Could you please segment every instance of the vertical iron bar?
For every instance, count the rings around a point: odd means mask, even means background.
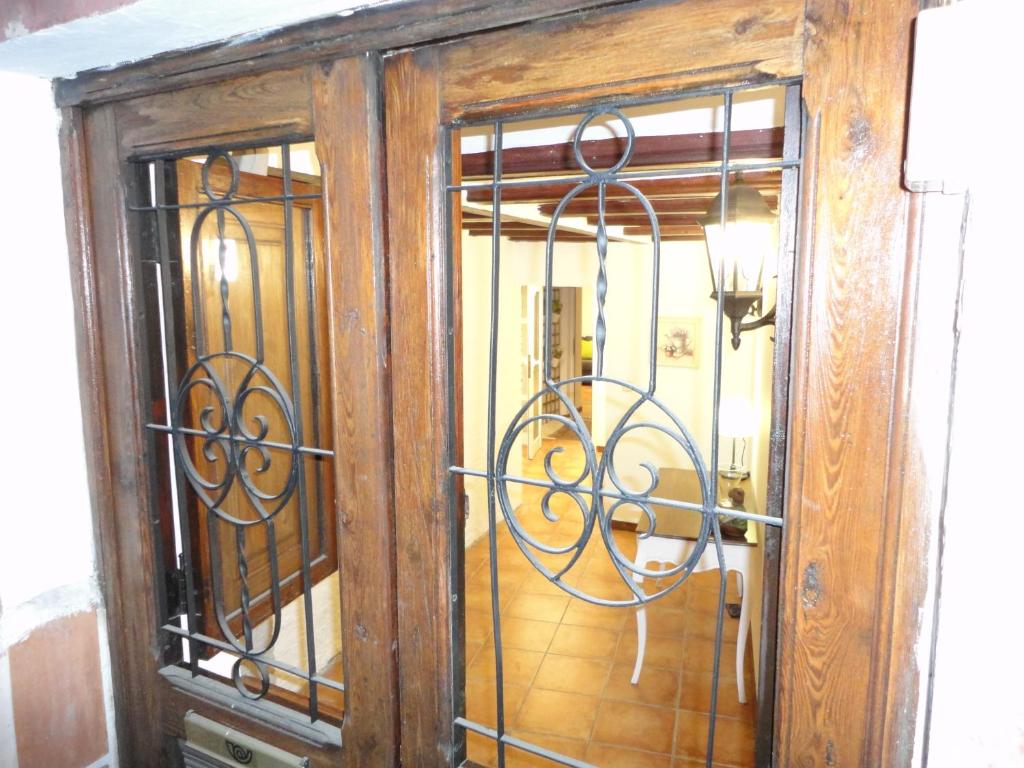
[[[716,636],[713,666],[706,759],[706,768],[712,768],[717,711],[717,702],[727,575],[722,547],[718,515],[712,514],[713,532],[720,573],[719,601],[716,624]],[[713,505],[717,507],[718,493],[719,433],[719,410],[721,397],[724,302],[725,289],[719,289],[716,300],[715,361],[714,369],[710,489]],[[724,239],[727,221],[729,186],[728,171],[732,109],[732,90],[724,92],[722,161],[720,213]],[[725,258],[719,260],[719,287],[724,286]]]
[[[229,353],[232,349],[231,324],[229,301],[229,285],[226,266],[225,216],[223,207],[217,207],[216,218],[218,237],[218,262],[220,266],[220,293],[222,305],[222,323],[224,343],[224,351]],[[251,256],[255,261],[255,253]]]
[[[309,360],[312,445],[321,448],[319,370],[316,325],[317,314],[316,297],[315,252],[313,243],[312,210],[308,208],[301,208],[306,276],[308,348]],[[326,548],[323,493],[323,459],[313,458],[316,493],[316,511],[318,531],[319,554],[323,555]]]
[[[240,605],[242,618],[244,642],[246,651],[250,652],[253,648],[252,623],[250,611],[251,603],[249,580],[249,569],[246,549],[245,528],[239,525],[235,525],[236,546],[238,561],[238,571],[240,579]]]
[[[164,339],[166,366],[166,386],[169,400],[166,405],[168,425],[174,426],[179,383],[175,379],[179,372],[175,343],[175,321],[169,246],[169,229],[167,220],[165,175],[167,171],[165,161],[158,159],[155,163],[155,190],[161,276],[162,305],[164,312]],[[186,621],[188,632],[189,666],[193,678],[199,674],[197,643],[193,638],[197,631],[193,566],[191,556],[191,537],[188,511],[185,507],[185,485],[182,473],[178,468],[179,441],[172,435],[170,457],[174,469],[172,481],[177,489],[179,526],[182,550],[181,556],[186,586]],[[171,161],[171,170],[175,169],[174,161]],[[198,276],[192,275],[193,285]]]
[[[775,328],[771,413],[771,433],[769,437],[767,496],[762,513],[782,519],[786,479],[786,453],[787,435],[793,279],[796,248],[797,205],[799,189],[800,167],[783,168],[779,201],[779,246],[778,250]],[[764,585],[774,585],[774,589],[766,589],[762,607],[760,663],[757,685],[755,765],[770,765],[774,724],[775,658],[777,645],[780,567],[782,528],[767,524],[764,529]],[[800,160],[803,131],[803,115],[800,84],[792,84],[785,88],[783,161]]]
[[[607,332],[606,326],[605,305],[608,290],[606,261],[608,245],[607,228],[605,223],[606,189],[606,182],[602,179],[598,184],[598,215],[599,219],[596,236],[598,259],[598,272],[596,282],[595,296],[597,305],[597,316],[594,337],[595,349],[594,374],[600,378],[603,374],[604,354]]]
[[[302,427],[302,417],[295,304],[294,250],[292,227],[293,207],[291,184],[290,146],[284,143],[281,148],[282,154],[282,175],[284,198],[285,274],[286,294],[286,309],[288,333],[291,391],[293,408],[293,461],[298,462],[298,508],[300,531],[303,586],[303,600],[306,619],[305,626],[310,718],[314,723],[318,718],[318,685],[312,679],[317,673],[313,620],[312,590],[313,586],[310,570],[310,554],[307,499],[304,458],[296,449],[303,444]],[[254,254],[253,269],[257,268]]]
[[[505,732],[504,710],[503,660],[500,621],[500,606],[498,576],[495,489],[495,474],[496,391],[499,313],[500,266],[500,212],[503,124],[499,119],[495,124],[494,166],[492,184],[492,254],[490,334],[487,421],[487,478],[490,568],[492,605],[492,623],[494,631],[496,687],[496,716],[498,768],[505,768],[505,745],[501,739]]]
[[[660,226],[656,213],[652,213],[651,223],[652,227],[653,258],[652,267],[652,298],[650,332],[650,346],[648,394],[653,395],[656,389],[657,379],[658,315],[660,296],[660,261],[661,255]]]
[[[449,550],[452,554],[448,588],[453,600],[452,631],[453,641],[450,645],[448,659],[452,669],[451,690],[454,717],[452,730],[453,762],[460,766],[466,759],[466,729],[458,726],[459,717],[466,715],[465,702],[465,607],[464,594],[465,574],[464,505],[464,485],[456,473],[449,472]],[[456,276],[455,270],[463,268],[461,260],[456,264],[455,258],[457,238],[462,234],[454,228],[454,207],[457,201],[461,207],[461,197],[446,191],[445,210],[445,231],[447,238],[445,278],[446,314],[446,328],[450,343],[446,347],[446,391],[448,414],[446,434],[447,442],[447,466],[452,467],[462,463],[458,459],[460,448],[458,443],[459,427],[457,420],[463,417],[456,394],[457,376],[461,374],[463,361],[456,358],[455,334],[463,330],[456,325],[457,302],[461,301],[461,294],[456,295],[456,285],[461,286],[461,278]],[[453,185],[453,164],[452,159],[456,130],[447,125],[444,130],[445,164],[445,190]]]

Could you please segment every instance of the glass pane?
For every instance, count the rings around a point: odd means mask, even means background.
[[[757,724],[756,686],[763,591],[764,528],[781,522],[766,515],[775,356],[771,326],[756,321],[774,307],[782,169],[796,169],[796,158],[782,158],[785,87],[777,86],[497,122],[453,131],[461,174],[450,183],[456,281],[460,289],[452,311],[462,348],[453,366],[462,439],[453,458],[456,481],[465,490],[463,595],[466,708],[456,723],[466,730],[467,758],[482,765],[677,765],[689,761],[752,765]],[[717,205],[719,229],[729,244],[758,211],[754,256],[710,258],[705,236]],[[739,281],[720,281],[730,264],[746,270]],[[733,347],[733,315],[743,341]],[[735,212],[737,189],[746,202]]]
[[[157,536],[167,586],[161,621],[169,641],[164,656],[169,666],[232,683],[238,695],[252,701],[273,701],[305,713],[310,719],[340,722],[343,699],[338,571],[335,538],[331,416],[320,168],[312,143],[229,150],[138,164],[142,198],[132,211],[140,235],[149,351],[147,378],[153,401],[151,424]]]

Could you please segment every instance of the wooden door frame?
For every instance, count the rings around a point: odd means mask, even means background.
[[[173,737],[183,735],[183,715],[189,708],[302,755],[315,747],[314,766],[394,763],[398,736],[396,631],[393,604],[393,498],[390,486],[390,387],[386,369],[387,334],[383,258],[383,156],[380,141],[379,56],[367,53],[322,65],[307,65],[185,89],[151,94],[87,108],[65,108],[62,138],[68,198],[79,216],[69,223],[69,234],[79,233],[73,242],[82,391],[89,408],[86,426],[93,498],[100,533],[99,550],[110,631],[119,749],[122,760],[134,766],[163,765],[175,752]],[[145,311],[138,289],[136,228],[126,211],[138,177],[131,165],[132,157],[224,145],[275,142],[307,136],[315,137],[321,157],[326,239],[333,445],[346,446],[334,455],[343,645],[347,687],[341,749],[323,741],[313,729],[294,726],[286,732],[234,710],[236,706],[191,695],[187,685],[162,679],[159,582],[153,543],[147,524],[151,481],[143,362],[148,357],[140,317]]]
[[[776,764],[909,765],[920,733],[917,716],[921,675],[915,650],[931,576],[925,559],[936,503],[929,494],[945,473],[937,452],[921,445],[915,423],[944,416],[949,391],[918,373],[927,334],[949,318],[945,308],[920,304],[921,292],[933,279],[920,268],[918,197],[901,190],[900,179],[911,32],[918,0],[809,1],[800,26],[804,96],[809,116],[793,328],[787,527],[780,620]],[[125,761],[144,766],[156,742],[133,724],[160,720],[155,701],[130,683],[156,672],[150,649],[155,598],[145,570],[149,558],[138,504],[147,482],[142,456],[134,329],[135,287],[125,267],[129,239],[123,202],[127,181],[117,142],[117,110],[129,100],[303,66],[315,83],[314,111],[331,116],[335,130],[379,137],[379,104],[362,101],[347,85],[380,80],[375,55],[325,69],[315,62],[371,51],[383,51],[558,16],[551,24],[584,25],[596,20],[608,0],[428,0],[377,7],[342,19],[300,25],[241,45],[230,42],[58,82],[65,193],[90,489],[111,639],[119,745]],[[387,405],[401,403],[393,418],[398,430],[446,423],[437,407],[443,362],[437,343],[390,330],[396,387],[369,393],[368,428],[336,436],[348,440],[362,436],[366,455],[389,466]],[[402,750],[434,756],[451,753],[450,735],[437,732],[434,716],[450,713],[437,688],[437,661],[450,671],[452,663],[432,624],[401,628]],[[379,486],[366,490],[370,503],[403,509],[397,534],[398,590],[408,569],[445,563],[451,541],[415,551],[446,513],[440,479],[447,469],[433,461],[404,474],[400,462],[394,478],[397,503]],[[393,295],[383,304],[383,205],[375,207],[358,238],[337,230],[332,249],[374,252],[375,271],[361,276],[353,310],[370,313],[366,333],[379,344],[388,333],[387,314],[407,303],[427,330],[441,327],[440,308],[413,296]],[[390,210],[404,231],[421,231],[413,243],[391,235],[391,268],[413,266],[431,290],[440,290],[444,219],[419,217],[405,205]],[[678,7],[713,15],[737,37],[759,29],[771,11],[740,9],[729,0],[689,0]],[[343,330],[332,344],[337,361],[351,360],[350,370],[380,371],[385,361],[368,355],[372,343],[346,337]],[[414,167],[438,177],[436,141],[433,151],[388,152],[387,173]],[[406,400],[399,362],[429,364],[427,394]],[[441,95],[430,87],[409,99],[409,115],[430,137],[439,125],[415,111],[436,109]],[[382,202],[380,143],[359,168],[368,174],[363,200]],[[389,721],[398,682],[382,682],[363,710]],[[425,50],[405,57],[404,83],[426,85],[422,69],[439,66]],[[743,79],[743,70],[677,72],[688,83]],[[431,457],[443,456],[444,435],[432,428],[424,434]],[[343,550],[342,567],[358,567],[366,556]],[[430,599],[447,599],[450,585],[434,581]],[[425,249],[420,261],[397,251],[403,245]],[[375,649],[385,669],[394,669],[392,651]],[[351,117],[333,107],[335,99],[358,107]],[[324,182],[337,204],[347,187]],[[339,485],[359,469],[338,470]],[[398,732],[394,722],[382,725],[381,736]],[[333,163],[357,162],[341,154]]]

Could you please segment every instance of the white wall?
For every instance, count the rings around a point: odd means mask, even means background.
[[[48,77],[70,76],[80,71],[134,61],[168,51],[192,47],[238,35],[253,34],[255,30],[266,30],[320,16],[353,14],[357,9],[374,5],[382,0],[220,0],[216,2],[183,2],[179,0],[139,0],[109,13],[90,15],[0,43],[0,70],[25,72]]]
[[[998,169],[998,178],[978,178],[972,185],[963,267],[962,299],[956,325],[948,331],[959,334],[952,413],[947,487],[941,534],[941,582],[936,618],[930,731],[926,734],[929,768],[1024,766],[1024,666],[1021,662],[1022,635],[1021,588],[1024,583],[1024,559],[1021,554],[1022,497],[1018,475],[1020,464],[1019,440],[1024,427],[1024,409],[1021,405],[1019,303],[1004,297],[1024,283],[1024,263],[1020,248],[1018,197],[1011,178]],[[928,662],[930,636],[921,637],[921,658]],[[937,427],[945,427],[945,414],[936,414]],[[952,205],[952,215],[957,217],[959,205]]]
[[[0,291],[0,357],[4,362],[0,385],[3,419],[0,476],[5,490],[0,518],[0,667],[7,664],[7,649],[49,621],[75,612],[96,610],[101,601],[96,578],[94,535],[87,482],[74,333],[74,324],[59,161],[58,122],[49,83],[31,76],[0,73],[0,97],[17,112],[0,121],[0,144],[7,149],[0,188],[0,249],[4,262]],[[0,671],[0,766],[16,765],[5,751],[13,744],[12,734],[3,732],[10,708],[9,690],[3,685],[6,675]],[[113,728],[104,614],[99,610],[108,728]]]
[[[698,369],[657,366],[657,396],[692,432],[705,465],[711,469],[711,418],[714,376],[715,303],[710,299],[711,281],[704,245],[700,241],[663,244],[658,315],[701,317],[700,362]],[[646,388],[649,375],[652,245],[612,242],[607,259],[609,287],[606,303],[607,332],[605,374]],[[463,304],[465,463],[469,468],[486,469],[486,381],[490,318],[490,238],[463,235]],[[498,360],[497,441],[523,401],[520,390],[520,333],[522,285],[544,285],[545,243],[512,242],[503,238]],[[740,350],[733,350],[726,338],[723,354],[722,394],[747,396],[759,414],[761,436],[747,442],[746,465],[752,468],[755,494],[761,504],[766,497],[768,428],[770,421],[771,371],[773,348],[771,327],[744,335]],[[656,466],[690,466],[683,452],[674,442],[651,430],[642,430],[621,441],[615,455],[615,467],[625,486],[636,491],[648,485],[650,478],[639,462],[650,461]],[[581,286],[591,302],[598,268],[594,244],[558,243],[553,264],[553,284],[561,286]],[[593,437],[600,446],[637,396],[628,390],[598,383],[593,386]],[[466,478],[471,510],[466,531],[467,545],[486,532],[486,483],[480,478]],[[669,418],[647,405],[633,419],[671,425]],[[731,442],[723,439],[720,463],[727,463]],[[616,517],[635,520],[639,513],[623,507]],[[597,322],[592,307],[583,310],[582,317]],[[512,451],[512,461],[521,462],[521,449]],[[759,600],[760,583],[753,585],[753,597]],[[580,334],[593,334],[593,327],[583,326]],[[759,615],[754,617],[754,634],[758,632]]]
[[[712,287],[705,248],[702,242],[672,242],[664,244],[662,250],[658,316],[700,317],[699,368],[657,367],[657,398],[691,431],[706,467],[712,469],[711,421],[714,385],[715,302],[710,299]],[[650,329],[651,248],[639,245],[611,246],[608,263],[610,287],[607,299],[608,332],[606,372],[646,388],[649,371]],[[648,482],[648,474],[638,465],[641,460],[653,461],[656,466],[691,466],[683,451],[673,442],[650,431],[637,432],[616,450],[616,465],[623,480],[638,489]],[[722,366],[722,396],[745,396],[757,407],[761,382],[755,372],[759,344],[765,344],[771,329],[745,334],[739,350],[731,349],[726,322]],[[602,441],[634,399],[636,395],[607,390],[606,412],[598,418],[599,387],[595,387],[595,438]],[[668,426],[671,422],[654,408],[644,407],[633,420],[648,420]],[[753,467],[759,447],[756,441],[748,441],[746,464]],[[722,440],[720,464],[727,464],[732,441]]]

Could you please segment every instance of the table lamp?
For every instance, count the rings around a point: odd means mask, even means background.
[[[746,451],[746,439],[754,434],[756,425],[756,417],[753,407],[747,398],[735,396],[721,398],[719,410],[719,437],[732,438],[732,456],[730,466],[726,469],[719,469],[720,476],[730,479],[744,479],[750,476],[749,470],[743,465]],[[737,439],[744,439],[743,453],[737,463]]]

